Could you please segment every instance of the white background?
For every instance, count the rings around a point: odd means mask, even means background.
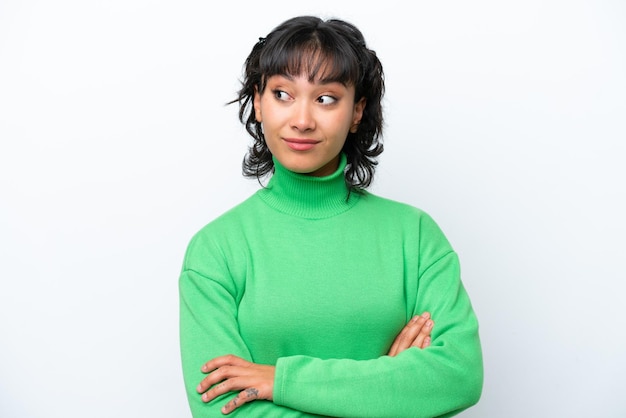
[[[617,0],[433,1],[364,3],[357,1],[284,1],[238,2],[115,0],[106,2],[61,0],[53,1],[0,1],[0,416],[6,418],[189,417],[179,364],[177,279],[187,241],[200,227],[253,192],[258,184],[240,176],[240,163],[249,140],[237,119],[237,107],[223,105],[235,96],[244,60],[255,41],[288,17],[299,14],[341,17],[358,25],[383,62],[387,77],[385,150],[372,192],[421,207],[436,219],[461,256],[464,281],[480,319],[485,361],[485,382],[482,400],[463,417],[626,417],[625,257],[626,3]]]

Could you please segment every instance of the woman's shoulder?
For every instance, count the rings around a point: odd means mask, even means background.
[[[381,196],[369,192],[365,192],[361,198],[365,204],[363,206],[365,210],[372,211],[372,214],[379,217],[383,216],[392,222],[401,224],[402,226],[421,231],[421,233],[432,235],[439,235],[443,237],[443,232],[438,224],[429,212],[420,207],[410,203]]]

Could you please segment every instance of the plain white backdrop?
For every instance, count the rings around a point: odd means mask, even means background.
[[[372,192],[421,207],[436,219],[461,256],[463,279],[480,320],[485,362],[483,399],[463,417],[626,417],[625,249],[626,101],[626,4],[618,0],[437,1],[395,2],[284,1],[240,2],[116,0],[106,2],[61,0],[53,2],[1,0],[0,9],[0,417],[9,418],[189,417],[179,363],[177,282],[184,250],[193,232],[252,193],[259,185],[240,176],[240,163],[250,139],[237,121],[237,107],[224,105],[235,96],[244,60],[255,41],[285,19],[299,13],[344,18],[358,25],[383,62],[387,79],[385,145]]]

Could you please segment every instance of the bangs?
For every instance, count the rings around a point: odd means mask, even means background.
[[[346,43],[335,37],[325,37],[320,31],[306,34],[304,38],[296,36],[283,43],[275,44],[265,50],[260,58],[260,71],[263,75],[262,90],[264,90],[266,78],[276,75],[283,75],[291,77],[305,76],[310,82],[338,82],[346,85],[357,85],[361,77],[358,58],[352,48]]]

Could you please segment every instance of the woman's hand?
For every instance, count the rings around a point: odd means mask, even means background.
[[[213,359],[202,366],[202,372],[210,374],[197,386],[197,391],[202,394],[202,401],[208,402],[225,393],[235,391],[240,391],[238,395],[226,404],[222,409],[222,413],[227,414],[244,404],[259,399],[273,400],[273,387],[275,370],[275,366],[261,365],[250,362],[233,355],[227,355]]]
[[[430,334],[434,325],[433,321],[430,317],[430,313],[425,312],[420,315],[413,317],[397,336],[394,341],[387,355],[391,356],[395,356],[401,352],[411,347],[417,347],[421,349],[428,347],[430,345],[431,339]]]

